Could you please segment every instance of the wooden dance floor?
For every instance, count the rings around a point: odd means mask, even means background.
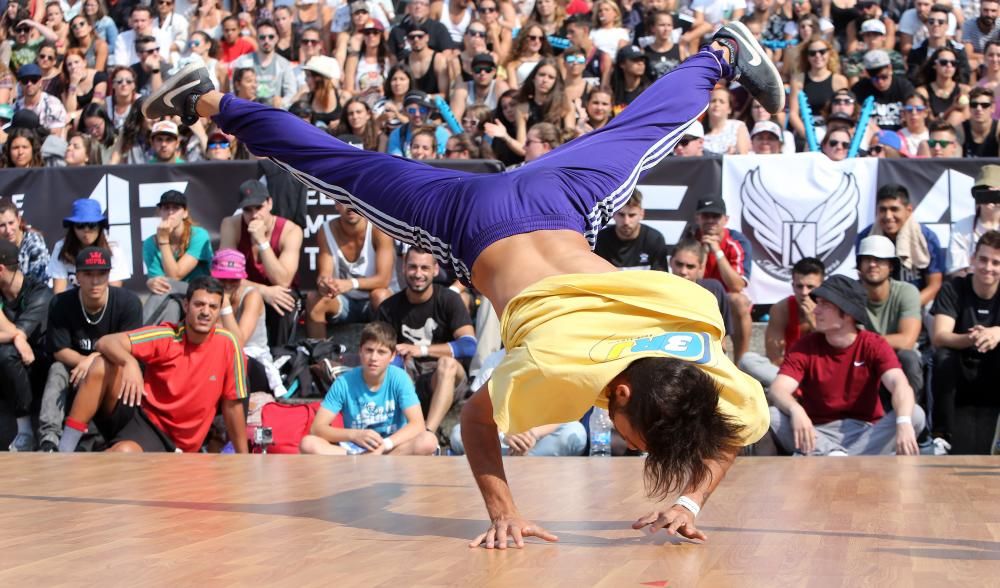
[[[466,548],[467,541],[484,529],[484,510],[463,458],[327,458],[316,456],[264,456],[35,454],[0,456],[0,586],[114,585],[119,586],[516,586],[909,586],[1000,585],[1000,461],[994,458],[746,458],[739,460],[698,521],[709,536],[708,544],[696,545],[631,531],[629,524],[650,507],[639,484],[642,463],[639,459],[514,458],[506,464],[523,513],[561,536],[558,544],[532,543],[522,550],[492,551]]]

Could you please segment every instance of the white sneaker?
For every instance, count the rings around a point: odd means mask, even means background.
[[[933,455],[939,456],[942,455],[948,455],[952,447],[945,439],[941,438],[933,438]]]
[[[17,434],[15,438],[8,447],[8,452],[33,452],[35,449],[35,438],[33,433],[28,433],[22,432]]]
[[[844,457],[848,456],[848,452],[841,450],[833,450],[829,452],[828,451],[827,456],[832,457]]]

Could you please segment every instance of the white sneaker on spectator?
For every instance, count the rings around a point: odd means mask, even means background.
[[[8,452],[33,452],[35,449],[35,437],[33,433],[27,432],[19,432],[16,436],[8,448]]]
[[[952,447],[949,442],[942,438],[933,438],[933,455],[939,456],[940,455],[948,455]]]
[[[846,451],[840,450],[832,450],[827,453],[827,456],[832,457],[845,457],[849,455]]]

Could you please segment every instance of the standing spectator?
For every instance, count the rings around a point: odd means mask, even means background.
[[[109,51],[116,46],[118,33],[118,29],[112,18],[108,15],[108,11],[104,0],[84,0],[82,13],[91,25],[99,38],[105,42]]]
[[[18,71],[17,78],[20,86],[21,96],[15,103],[15,110],[28,109],[37,114],[41,125],[57,136],[64,136],[68,117],[65,107],[57,97],[43,91],[41,83],[42,71],[36,64],[31,63],[23,66]]]
[[[142,326],[142,306],[138,297],[128,290],[110,284],[109,278],[114,264],[112,252],[104,247],[86,246],[74,254],[74,288],[55,295],[48,307],[47,351],[53,362],[49,368],[41,403],[39,418],[40,451],[57,452],[65,415],[65,407],[72,406],[77,386],[81,384],[94,361],[99,355],[95,348],[98,340],[105,335],[133,330]],[[88,200],[76,202],[95,202]]]
[[[922,143],[918,149],[917,155],[922,157],[945,158],[957,158],[962,157],[962,145],[959,141],[957,131],[951,124],[943,120],[934,120],[929,124],[928,139]]]
[[[911,79],[917,79],[926,63],[934,59],[933,55],[943,49],[950,49],[953,55],[956,78],[959,83],[968,83],[970,76],[970,64],[963,44],[952,39],[954,31],[954,25],[949,25],[949,18],[953,22],[954,18],[948,6],[940,4],[934,4],[926,21],[928,34],[926,40],[922,43],[915,44],[913,48],[907,55],[907,76]]]
[[[328,391],[312,423],[309,434],[301,440],[300,453],[340,455],[362,452],[378,455],[384,454],[403,455],[431,455],[437,450],[437,438],[425,429],[424,421],[413,385],[403,370],[390,363],[395,358],[396,336],[389,325],[379,322],[367,324],[361,334],[360,347],[361,365],[338,377]],[[343,428],[335,428],[330,425],[337,413],[343,416]]]
[[[298,225],[286,219],[272,214],[273,201],[265,185],[256,180],[248,180],[240,186],[238,207],[242,213],[223,219],[220,229],[220,249],[235,249],[243,253],[247,261],[248,281],[259,289],[267,304],[266,315],[270,344],[274,346],[282,345],[292,340],[298,315],[297,273],[302,249],[303,231]]]
[[[901,113],[904,100],[914,92],[913,86],[905,77],[894,75],[891,61],[888,53],[883,50],[872,50],[865,54],[863,62],[867,75],[851,88],[858,101],[863,103],[870,95],[875,97],[873,117],[878,126],[885,130],[898,130],[902,125]]]
[[[678,142],[671,155],[678,157],[701,157],[705,155],[704,148],[704,137],[705,137],[703,125],[698,121],[694,121],[689,125],[684,134]]]
[[[914,395],[889,344],[880,336],[858,327],[869,323],[864,304],[865,294],[859,283],[836,274],[811,294],[815,299],[816,331],[802,338],[788,353],[769,391],[771,402],[771,427],[778,443],[787,451],[805,455],[874,455],[885,454],[916,455],[919,451],[915,436],[924,429],[925,413],[914,401]],[[893,410],[885,414],[879,395],[879,385],[884,385],[891,394]],[[798,400],[792,394],[800,393]]]
[[[689,56],[687,46],[674,42],[674,35],[675,19],[671,13],[661,10],[654,10],[648,17],[650,31],[653,35],[652,42],[645,49],[652,79],[658,79],[675,68]]]
[[[730,154],[745,154],[749,152],[750,146],[749,134],[746,125],[742,121],[730,118],[732,111],[732,96],[730,91],[723,87],[717,87],[711,92],[708,108],[708,115],[705,120],[704,151],[719,155]]]
[[[318,246],[316,290],[307,297],[306,331],[310,338],[326,338],[328,324],[369,322],[383,301],[397,290],[395,276],[396,258],[393,240],[352,209],[338,203],[336,207],[338,217],[324,224],[317,240]]]
[[[254,43],[241,35],[239,21],[235,16],[230,15],[221,20],[222,37],[220,43],[220,48],[219,61],[233,69],[232,63],[244,55],[252,54],[258,48]],[[218,10],[214,0],[200,0],[197,10],[201,11],[206,4],[213,10]],[[203,28],[195,27],[199,30],[206,30]]]
[[[433,50],[429,45],[429,33],[426,25],[419,25],[410,30],[406,37],[411,49],[405,60],[400,60],[407,65],[413,75],[415,88],[431,95],[436,95],[447,97],[450,87],[449,63],[446,55]]]
[[[291,63],[286,59],[275,52],[277,37],[277,30],[273,23],[268,21],[257,22],[257,36],[258,46],[257,50],[236,59],[233,63],[233,68],[241,68],[252,67],[255,72],[258,84],[257,97],[278,108],[287,108],[297,92],[297,85]]]
[[[951,235],[948,250],[948,274],[954,276],[966,276],[973,270],[971,262],[974,257],[976,244],[986,232],[1000,230],[1000,165],[983,165],[972,189],[972,194],[975,204],[975,212],[971,215],[954,222],[951,227]]]
[[[161,120],[153,125],[151,132],[152,146],[153,150],[148,163],[156,163],[177,164],[185,161],[181,155],[179,136],[179,132],[177,124],[168,120]]]
[[[59,294],[77,285],[76,267],[78,254],[84,249],[96,247],[108,251],[111,264],[108,280],[112,286],[119,287],[132,275],[131,268],[126,266],[126,258],[117,243],[108,241],[106,231],[108,227],[107,217],[102,213],[99,202],[92,199],[77,199],[73,204],[71,215],[63,219],[63,225],[66,229],[65,237],[54,244],[48,264],[47,272],[52,281],[53,294]]]
[[[5,383],[0,388],[7,405],[11,408],[17,421],[18,433],[9,447],[9,451],[33,451],[35,447],[35,436],[31,424],[32,392],[29,370],[36,358],[43,355],[43,344],[46,330],[47,310],[52,294],[43,279],[37,279],[21,271],[19,261],[23,254],[14,243],[6,239],[0,239],[0,298],[2,302],[2,315],[0,319],[0,375]],[[8,212],[0,212],[0,229],[5,228]]]
[[[995,96],[992,89],[977,86],[969,92],[969,119],[961,123],[964,137],[963,157],[990,157],[995,158],[1000,156],[1000,130],[997,122],[993,117]]]
[[[399,342],[394,349],[414,378],[416,390],[425,419],[426,430],[436,434],[445,416],[466,390],[463,386],[467,378],[468,362],[475,352],[477,344],[470,315],[460,295],[450,289],[432,283],[439,270],[435,257],[428,251],[411,246],[404,256],[404,273],[407,285],[404,290],[386,299],[378,309],[376,319],[391,325]]]
[[[934,316],[932,340],[937,350],[934,357],[932,384],[933,398],[933,432],[936,455],[951,451],[957,454],[989,454],[1000,407],[1000,400],[996,395],[1000,363],[1000,296],[997,291],[1000,280],[1000,231],[987,231],[978,241],[971,264],[972,274],[952,278],[943,286],[930,313]]]
[[[660,232],[642,223],[646,213],[642,205],[643,195],[637,188],[626,203],[614,213],[614,225],[606,227],[599,232],[596,238],[595,253],[616,267],[631,270],[650,270],[667,271],[667,249],[664,237]]]
[[[923,405],[923,367],[920,355],[916,350],[917,340],[920,333],[922,312],[919,291],[911,284],[892,279],[890,275],[894,264],[898,262],[894,245],[887,237],[871,234],[860,242],[857,254],[857,264],[860,281],[866,292],[866,307],[870,324],[875,332],[883,336],[893,349],[919,404]]]
[[[5,198],[0,198],[0,241],[6,241],[15,245],[18,249],[18,267],[20,272],[26,276],[43,283],[48,281],[47,267],[49,260],[49,253],[42,233],[31,227],[19,213],[18,209],[12,200]]]
[[[248,395],[242,348],[233,334],[217,326],[224,293],[221,283],[210,277],[201,277],[190,284],[184,298],[185,316],[183,324],[163,324],[104,336],[96,343],[100,358],[94,360],[79,386],[59,444],[59,452],[73,452],[92,418],[114,452],[199,452],[217,411],[221,409],[229,437],[237,453],[248,452],[243,401]],[[205,377],[205,370],[191,369],[192,366],[211,366],[209,377]]]
[[[921,306],[926,306],[933,301],[941,286],[945,267],[945,255],[934,232],[921,224],[913,217],[913,207],[910,201],[908,190],[901,185],[887,184],[879,188],[876,197],[876,222],[859,232],[858,243],[870,234],[887,236],[895,245],[899,263],[894,267],[892,278],[913,284],[920,290]]]
[[[161,57],[169,63],[171,58],[169,48],[172,44],[172,40],[167,32],[155,27],[153,23],[153,11],[149,6],[138,4],[132,8],[129,20],[130,29],[119,34],[116,40],[114,54],[114,65],[119,66],[131,66],[139,62],[141,58],[137,51],[138,47],[136,43],[142,37],[150,36],[154,37],[157,49]]]
[[[816,327],[814,311],[816,303],[810,294],[823,283],[826,269],[820,259],[807,257],[799,260],[792,268],[792,295],[772,305],[764,336],[766,358],[752,351],[745,354],[739,363],[739,368],[749,374],[762,383],[766,389],[774,382],[785,356],[795,345],[800,338],[814,331]]]
[[[926,122],[929,115],[926,96],[915,93],[907,97],[903,106],[903,118],[905,126],[899,130],[900,136],[904,139],[908,156],[917,154],[921,144],[929,138],[929,132]]]
[[[969,116],[968,101],[969,87],[961,82],[956,65],[956,53],[950,48],[937,49],[921,69],[921,76],[925,84],[917,87],[916,92],[927,96],[932,118],[945,121],[954,126],[960,126]]]

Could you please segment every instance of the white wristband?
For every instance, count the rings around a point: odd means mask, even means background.
[[[429,355],[429,349],[427,345],[421,345],[420,348],[420,355],[421,357],[425,357]]]
[[[228,306],[223,308],[220,312],[220,316],[232,315],[233,313],[233,308],[230,306]]]
[[[716,259],[721,261],[725,256],[725,254],[723,250],[719,249],[714,252],[714,255]]]
[[[358,279],[354,278],[351,278],[351,282],[353,290],[354,289],[359,289],[359,283]]]
[[[383,444],[384,452],[389,452],[393,449],[395,445],[392,439],[388,437],[383,439]]]
[[[262,243],[257,246],[259,251],[261,253],[271,248],[269,242],[265,242],[263,243]]]
[[[912,417],[910,416],[897,416],[896,419],[896,423],[897,425],[906,424],[912,424]]]
[[[696,502],[688,497],[683,495],[678,497],[674,504],[681,506],[686,509],[690,511],[696,518],[700,512],[700,508]]]

